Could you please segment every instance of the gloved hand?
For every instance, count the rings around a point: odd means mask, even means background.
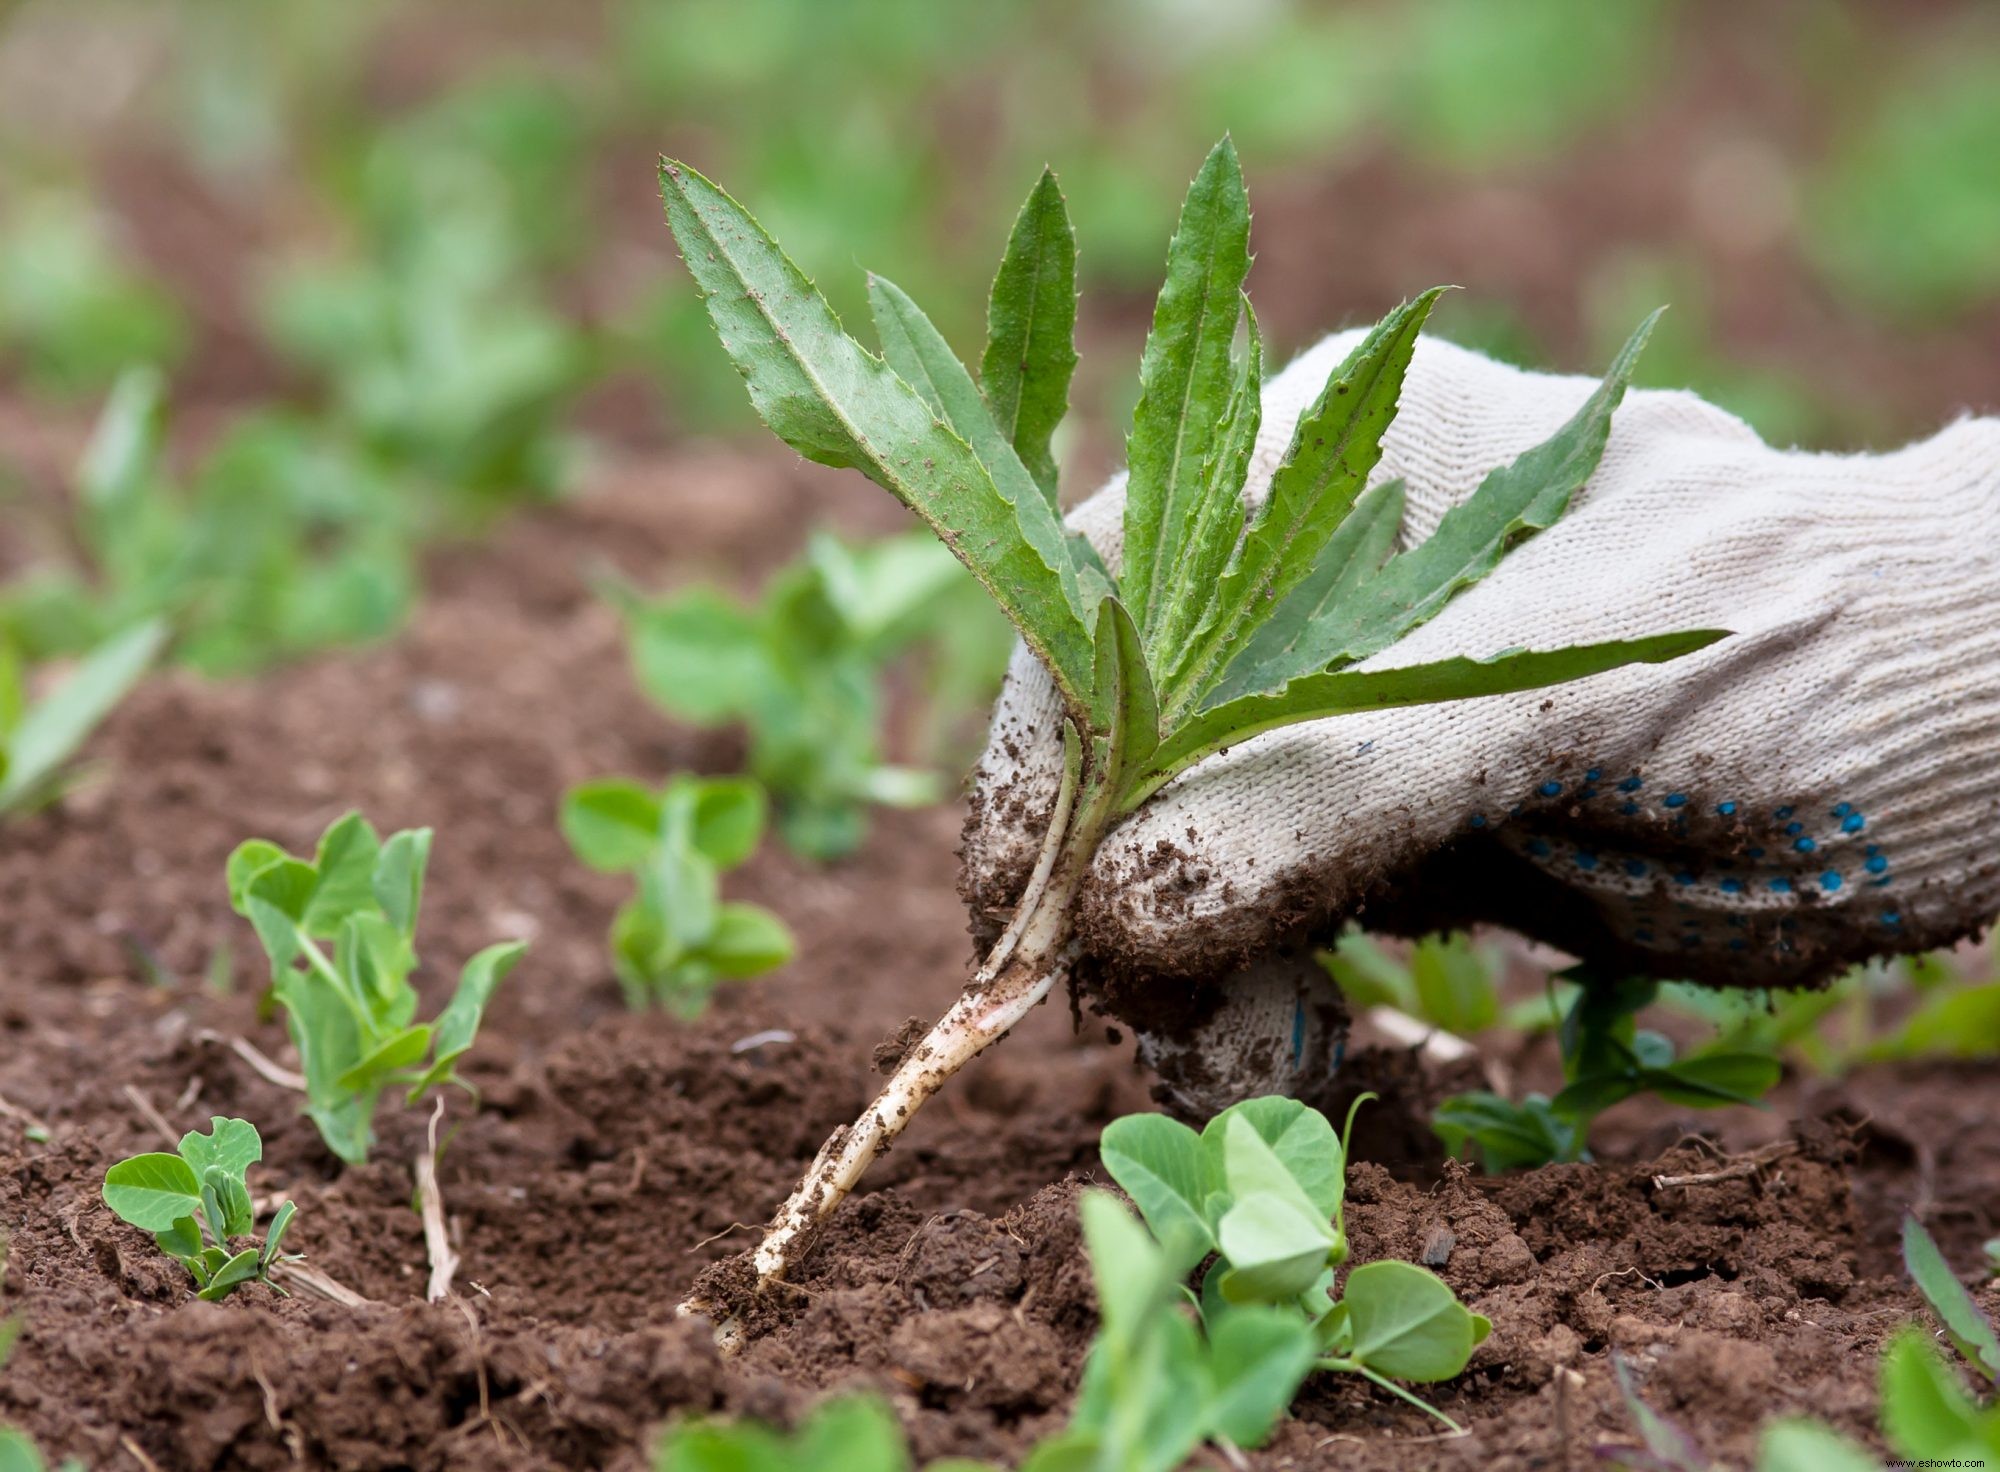
[[[1616,414],[1602,465],[1562,520],[1364,669],[1713,626],[1735,636],[1669,665],[1636,665],[1545,691],[1333,718],[1267,733],[1193,768],[1108,835],[1078,901],[1077,930],[1105,1003],[1133,1027],[1186,1106],[1201,1109],[1234,1093],[1290,1089],[1335,1050],[1329,994],[1301,948],[1364,911],[1370,926],[1407,932],[1488,919],[1623,970],[1751,987],[1808,983],[1869,954],[1943,946],[1986,924],[2000,902],[2000,551],[2000,419],[1967,419],[1893,454],[1844,456],[1770,449],[1741,421],[1684,391],[1632,391]],[[1420,342],[1376,479],[1408,482],[1403,546],[1422,539],[1486,474],[1552,433],[1595,387],[1595,380],[1520,371],[1430,337]],[[976,777],[963,887],[980,926],[1003,921],[1039,846],[1060,770],[1058,701],[1042,668],[1018,649]],[[1359,335],[1327,338],[1268,383],[1248,494],[1261,498],[1299,415]],[[1120,476],[1070,517],[1115,562],[1124,494]]]

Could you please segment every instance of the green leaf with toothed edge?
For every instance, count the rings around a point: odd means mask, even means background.
[[[1554,435],[1487,475],[1470,499],[1446,512],[1430,538],[1393,558],[1349,600],[1320,619],[1298,648],[1298,660],[1320,666],[1358,661],[1385,648],[1436,614],[1456,592],[1486,576],[1514,545],[1556,522],[1599,464],[1609,436],[1611,422],[1662,309],[1650,314],[1626,342],[1596,391]]]
[[[1043,493],[995,421],[975,382],[928,318],[907,294],[886,278],[870,272],[868,289],[871,311],[888,365],[925,400],[959,438],[965,440],[1003,498],[1013,505],[1028,539],[1040,547],[1067,546],[1067,536],[1052,501]],[[1054,563],[1070,605],[1082,609],[1073,559],[1067,555]]]
[[[1166,683],[1169,709],[1177,714],[1206,700],[1250,637],[1314,571],[1324,545],[1347,516],[1381,456],[1382,437],[1393,420],[1418,336],[1443,289],[1439,286],[1398,307],[1374,327],[1329,377],[1317,400],[1300,416],[1286,455],[1273,476],[1268,497],[1247,530],[1240,552],[1219,586],[1206,615]]]
[[[1167,781],[1200,760],[1266,731],[1324,717],[1514,692],[1563,683],[1633,663],[1661,663],[1692,653],[1728,636],[1725,630],[1694,630],[1543,651],[1514,651],[1483,660],[1457,657],[1397,669],[1365,672],[1348,670],[1295,679],[1277,694],[1245,696],[1202,712],[1163,740],[1148,767],[1133,774],[1119,801],[1119,812],[1130,812]]]
[[[1066,538],[1039,543],[967,444],[939,422],[919,395],[843,331],[834,313],[794,264],[736,202],[691,167],[664,159],[660,176],[669,223],[725,348],[746,378],[754,406],[772,431],[803,456],[832,466],[858,469],[910,506],[975,574],[1049,670],[1073,710],[1087,709],[1092,656],[1084,609],[1070,604],[1061,571],[1071,560]]]
[[[1067,412],[1068,390],[1077,359],[1073,338],[1076,315],[1076,243],[1063,196],[1052,171],[1045,169],[1016,220],[989,295],[987,340],[980,367],[980,387],[993,420],[1054,508],[1057,504],[1057,472],[1050,438]]]
[[[1247,328],[1247,348],[1240,361],[1225,417],[1204,467],[1201,497],[1190,531],[1168,575],[1169,595],[1147,643],[1149,658],[1158,669],[1171,670],[1179,663],[1187,642],[1209,606],[1210,592],[1217,587],[1243,536],[1245,524],[1244,488],[1261,421],[1263,347],[1256,316],[1246,294],[1241,305]]]
[[[1209,154],[1188,191],[1169,251],[1165,280],[1159,294],[1140,369],[1141,392],[1127,446],[1128,470],[1120,592],[1137,628],[1149,633],[1165,614],[1164,596],[1201,497],[1204,467],[1229,401],[1233,380],[1231,352],[1240,310],[1240,290],[1249,268],[1249,208],[1239,161],[1227,136]]]
[[[1115,790],[1152,760],[1160,739],[1160,712],[1139,635],[1132,617],[1117,596],[1106,595],[1097,617],[1097,642],[1094,675],[1092,722],[1095,729],[1106,734],[1099,736],[1095,780]]]
[[[1906,1216],[1902,1231],[1902,1252],[1905,1265],[1951,1342],[1968,1363],[1988,1379],[2000,1384],[2000,1334],[1955,1274],[1934,1241],[1913,1216]]]
[[[1301,653],[1301,645],[1311,639],[1314,626],[1345,602],[1392,555],[1403,518],[1406,497],[1402,480],[1394,480],[1364,492],[1322,547],[1313,569],[1275,609],[1228,665],[1222,680],[1209,698],[1211,704],[1280,688],[1290,679],[1324,669],[1326,661],[1310,648]]]

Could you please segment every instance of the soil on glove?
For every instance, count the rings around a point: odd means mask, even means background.
[[[867,1387],[889,1397],[921,1453],[1010,1458],[1065,1419],[1095,1311],[1074,1213],[1104,1123],[1149,1101],[1128,1045],[1050,1005],[940,1098],[879,1167],[730,1363],[673,1307],[699,1271],[743,1248],[826,1135],[858,1111],[908,1018],[937,1013],[962,979],[970,948],[953,880],[957,811],[884,816],[857,858],[820,870],[768,846],[734,882],[734,894],[776,907],[799,933],[799,959],[772,978],[726,992],[695,1026],[624,1011],[601,942],[621,887],[574,864],[552,824],[559,791],[585,775],[729,769],[736,741],[670,727],[633,692],[616,624],[587,591],[590,572],[608,561],[650,581],[769,568],[817,506],[857,531],[891,524],[869,488],[773,458],[660,460],[606,476],[592,496],[519,522],[489,546],[441,554],[425,611],[397,643],[227,687],[169,675],[145,687],[91,745],[99,782],[0,838],[0,1222],[9,1236],[4,1305],[25,1327],[0,1381],[0,1417],[100,1468],[636,1468],[666,1418],[729,1411],[788,1421],[833,1388]],[[1468,1080],[1436,1076],[1410,1054],[1376,1049],[1352,1061],[1350,1087],[1380,1086],[1393,1102],[1365,1113],[1349,1197],[1357,1262],[1388,1253],[1430,1262],[1497,1327],[1466,1375],[1433,1395],[1471,1434],[1445,1442],[1411,1409],[1356,1382],[1314,1381],[1253,1468],[1555,1467],[1588,1465],[1591,1445],[1632,1435],[1611,1368],[1621,1354],[1652,1401],[1718,1456],[1742,1460],[1768,1415],[1807,1410],[1867,1433],[1880,1343],[1919,1309],[1896,1264],[1898,1219],[1916,1209],[1958,1264],[1973,1264],[2000,1200],[2000,1079],[1983,1063],[1873,1072],[1724,1117],[1627,1106],[1607,1121],[1607,1159],[1490,1181],[1441,1164],[1420,1118],[1429,1098]],[[380,1150],[366,1168],[340,1170],[288,1092],[250,1066],[235,1039],[289,1062],[282,1026],[256,1015],[263,958],[222,893],[226,853],[251,834],[302,847],[351,804],[386,828],[429,823],[439,830],[421,938],[433,1001],[479,945],[524,934],[534,947],[493,1008],[469,1066],[484,1107],[452,1101],[441,1182],[461,1263],[452,1300],[430,1306],[410,1172],[426,1120],[385,1106]],[[247,1290],[221,1306],[194,1302],[181,1270],[102,1207],[98,1185],[112,1160],[164,1144],[155,1113],[175,1132],[225,1112],[255,1121],[267,1144],[252,1190],[300,1204],[290,1244],[365,1304]]]

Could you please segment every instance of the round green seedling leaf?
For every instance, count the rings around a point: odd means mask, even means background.
[[[1313,1364],[1317,1352],[1312,1329],[1291,1312],[1254,1306],[1231,1309],[1220,1316],[1209,1329],[1210,1364],[1213,1383],[1209,1419],[1214,1431],[1239,1447],[1256,1448],[1267,1438]]]
[[[631,617],[631,652],[636,674],[647,695],[671,713],[702,724],[726,721],[743,716],[778,677],[756,619],[721,592],[698,588],[658,604],[637,610]]]
[[[210,1133],[188,1132],[179,1143],[179,1155],[199,1174],[215,1166],[240,1179],[250,1166],[261,1160],[261,1138],[253,1125],[244,1120],[213,1116]]]
[[[627,873],[643,865],[659,835],[661,809],[658,797],[635,780],[612,778],[580,784],[565,795],[560,814],[561,831],[581,861],[600,872]]]
[[[1175,1259],[1190,1268],[1214,1247],[1213,1231],[1204,1207],[1218,1186],[1200,1138],[1192,1129],[1162,1114],[1140,1114],[1122,1117],[1105,1128],[1100,1139],[1100,1154],[1108,1173],[1133,1200],[1157,1239],[1169,1246]]]
[[[158,1234],[172,1230],[179,1219],[196,1216],[201,1209],[201,1181],[187,1161],[174,1154],[149,1152],[114,1164],[107,1172],[102,1194],[107,1206],[126,1223]]]
[[[730,870],[745,862],[756,849],[766,824],[767,802],[763,788],[750,778],[720,778],[703,782],[694,800],[692,844],[720,870]]]
[[[1218,1249],[1230,1268],[1219,1284],[1221,1294],[1229,1303],[1290,1303],[1309,1290],[1320,1277],[1339,1241],[1332,1229],[1311,1210],[1302,1210],[1298,1202],[1275,1193],[1259,1191],[1239,1197],[1222,1217],[1216,1236]]]
[[[252,839],[239,844],[226,863],[226,884],[232,907],[236,913],[247,915],[246,896],[251,882],[262,870],[285,860],[288,856],[278,845],[262,839]]]
[[[0,1427],[0,1472],[47,1472],[46,1464],[35,1444],[23,1433],[7,1427]]]
[[[1773,1424],[1764,1431],[1759,1444],[1756,1472],[1881,1472],[1881,1463],[1861,1448],[1827,1426],[1807,1420],[1794,1419]]]
[[[791,1465],[821,1472],[904,1472],[912,1465],[900,1425],[888,1407],[874,1397],[856,1396],[827,1403],[818,1409],[794,1438]]]
[[[1339,1209],[1344,1193],[1344,1164],[1339,1138],[1330,1122],[1317,1111],[1296,1100],[1280,1096],[1267,1096],[1243,1101],[1215,1117],[1202,1132],[1203,1145],[1210,1158],[1212,1175],[1218,1183],[1226,1179],[1226,1142],[1234,1120],[1246,1122],[1265,1143],[1292,1180],[1322,1215],[1331,1218]]]
[[[1388,1378],[1413,1381],[1444,1381],[1462,1372],[1474,1347],[1490,1333],[1490,1322],[1466,1309],[1447,1284],[1425,1269],[1402,1261],[1388,1260],[1365,1264],[1350,1272],[1342,1298],[1353,1334],[1348,1357]]]
[[[715,928],[701,954],[719,978],[741,978],[761,974],[788,962],[794,953],[795,941],[786,926],[771,912],[755,905],[727,902],[721,906]]]

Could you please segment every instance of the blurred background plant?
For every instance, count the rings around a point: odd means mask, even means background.
[[[426,546],[590,484],[590,467],[753,428],[662,226],[651,161],[671,151],[728,178],[854,320],[867,267],[892,270],[961,349],[976,340],[993,259],[1025,184],[1046,161],[1065,183],[1081,244],[1082,358],[1061,456],[1072,501],[1116,464],[1137,350],[1187,161],[1226,128],[1258,185],[1258,292],[1274,360],[1436,278],[1471,287],[1438,328],[1515,362],[1566,366],[1605,358],[1641,303],[1673,301],[1641,381],[1698,388],[1778,440],[1838,449],[1889,444],[1993,401],[2000,334],[2000,11],[1981,0],[1902,6],[1874,0],[1747,8],[1710,0],[1290,0],[979,4],[956,0],[586,0],[559,7],[507,0],[14,0],[0,12],[0,633],[24,662],[73,657],[141,618],[167,620],[173,659],[219,677],[394,632],[417,599]],[[1005,645],[950,566],[920,567],[906,546],[817,537],[752,600],[682,585],[622,598],[642,685],[680,720],[741,725],[788,845],[823,859],[859,843],[869,806],[949,794]],[[1991,1036],[1988,994],[1887,967],[1806,1002],[1704,1025],[1820,1067]],[[1560,1018],[1564,1003],[1482,995],[1479,947],[1441,940],[1384,1002],[1463,1032]],[[730,689],[711,678],[721,647],[737,652]]]

